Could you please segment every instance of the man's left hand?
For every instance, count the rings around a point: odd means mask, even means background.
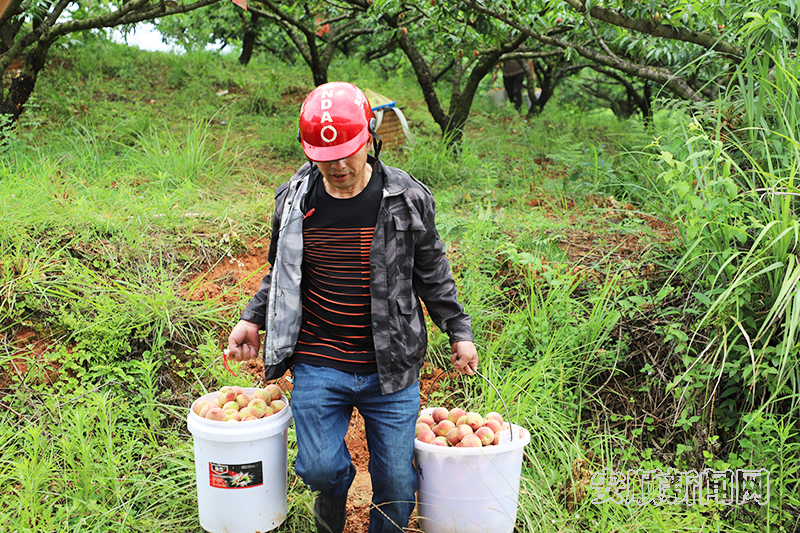
[[[451,344],[451,362],[454,368],[460,372],[469,375],[474,375],[477,368],[479,357],[475,346],[472,341],[459,341]]]

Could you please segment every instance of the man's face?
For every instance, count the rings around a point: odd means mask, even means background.
[[[330,195],[336,198],[348,198],[356,196],[365,188],[371,176],[372,168],[367,163],[367,157],[370,144],[369,140],[355,153],[349,157],[334,161],[316,162],[325,182],[325,189]]]

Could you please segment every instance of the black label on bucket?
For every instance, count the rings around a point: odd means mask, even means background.
[[[257,462],[239,465],[228,465],[211,462],[209,464],[210,486],[218,488],[231,489],[245,488],[262,485],[263,483],[263,477],[262,462]]]

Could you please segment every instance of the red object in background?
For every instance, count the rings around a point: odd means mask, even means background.
[[[321,37],[323,35],[330,32],[330,24],[328,23],[320,26],[320,23],[324,20],[323,15],[318,15],[315,19],[315,23],[318,27],[316,31],[316,35]]]
[[[234,4],[242,8],[246,11],[247,11],[247,0],[232,0]]]

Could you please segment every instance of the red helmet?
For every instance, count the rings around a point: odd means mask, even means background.
[[[331,82],[316,87],[306,98],[301,108],[299,123],[299,136],[304,153],[311,161],[333,161],[349,157],[359,150],[368,141],[371,130],[371,122],[374,116],[370,105],[364,93],[355,85],[344,82]]]

